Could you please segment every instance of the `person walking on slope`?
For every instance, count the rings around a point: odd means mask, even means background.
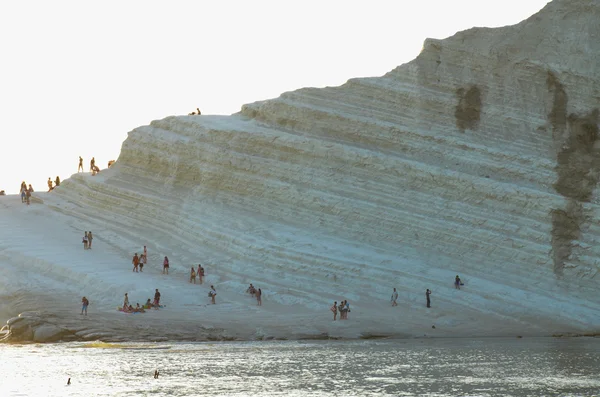
[[[456,275],[455,280],[455,289],[459,289],[460,291],[460,287],[461,281],[459,275]]]
[[[169,261],[167,256],[164,257],[163,266],[163,272],[161,273],[165,274],[165,272],[168,276],[169,265]]]
[[[211,298],[211,303],[214,304],[216,303],[215,298],[217,294],[216,290],[212,284],[211,286],[211,292],[210,290],[209,295]]]
[[[431,292],[428,288],[426,291],[426,296],[427,308],[430,308],[431,306],[430,298]]]
[[[138,254],[136,252],[132,260],[133,268],[132,272],[138,272],[139,260]]]
[[[87,315],[87,308],[89,304],[89,300],[84,296],[82,299],[82,310],[80,314],[83,315],[85,313],[86,317]]]
[[[330,309],[333,313],[333,321],[336,321],[338,311],[337,302],[336,300],[333,305],[332,305]]]
[[[92,247],[92,242],[93,238],[92,233],[90,230],[88,233],[88,249],[91,249]]]
[[[398,291],[397,293],[396,288],[393,288],[393,292],[391,298],[392,306],[397,306]]]
[[[88,239],[88,235],[87,230],[85,233],[82,241],[84,246],[84,250],[87,250],[88,248],[89,241]]]
[[[192,265],[191,269],[190,278],[190,283],[192,283],[196,284],[196,273],[194,268]]]
[[[84,172],[83,165],[83,160],[81,156],[79,156],[79,162],[78,169],[78,173],[80,172]]]

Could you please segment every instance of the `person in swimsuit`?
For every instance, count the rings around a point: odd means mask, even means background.
[[[88,249],[91,249],[92,247],[92,242],[93,238],[92,233],[90,230],[88,233]]]
[[[87,231],[86,231],[83,238],[84,250],[87,250],[88,248],[88,243],[89,243]]]
[[[196,284],[196,273],[194,268],[192,265],[191,269],[190,278],[190,283],[192,283]]]
[[[160,299],[161,295],[158,289],[155,290],[154,303],[155,309],[158,309],[160,305]]]
[[[83,160],[81,156],[79,156],[79,162],[78,169],[78,173],[80,172],[84,172],[83,167]]]
[[[124,297],[123,308],[124,310],[128,308],[129,306],[129,304],[128,293],[125,293]]]
[[[168,276],[169,265],[169,261],[167,256],[164,257],[163,266],[163,274],[165,274],[165,272]]]
[[[336,321],[338,310],[337,305],[337,301],[335,301],[333,305],[330,309],[333,313],[333,321]]]
[[[258,306],[262,306],[262,292],[261,288],[259,288],[256,293],[257,304]]]
[[[397,293],[396,288],[393,288],[393,293],[391,297],[392,306],[397,306],[398,291]]]
[[[215,300],[217,293],[213,285],[211,285],[211,292],[210,290],[209,294],[211,298],[211,303],[214,304],[217,302]]]
[[[138,254],[136,252],[132,260],[133,268],[132,272],[138,272],[139,260]]]

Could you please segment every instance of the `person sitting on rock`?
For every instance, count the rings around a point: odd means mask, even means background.
[[[60,185],[60,181],[61,183],[59,176],[57,176],[55,180],[55,187],[61,186]]]

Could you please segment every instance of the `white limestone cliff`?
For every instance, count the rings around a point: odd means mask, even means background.
[[[231,332],[242,323],[256,332],[283,337],[294,335],[421,335],[434,324],[439,335],[470,335],[580,333],[600,333],[600,245],[600,210],[597,186],[600,170],[599,111],[600,101],[600,0],[554,0],[537,14],[516,25],[493,29],[473,28],[443,40],[427,39],[419,57],[381,77],[353,79],[340,87],[299,89],[271,100],[248,104],[232,116],[172,116],[131,131],[114,166],[94,177],[77,173],[42,201],[72,222],[92,225],[99,239],[118,251],[126,265],[134,249],[148,241],[158,264],[163,254],[171,257],[176,273],[184,274],[192,263],[209,263],[213,283],[218,284],[233,306],[204,322]],[[249,282],[261,285],[271,306],[244,319],[243,291]],[[85,272],[94,280],[85,286],[109,306],[121,296],[122,289],[109,287],[101,276]],[[328,306],[342,298],[352,302],[352,325],[330,325]],[[393,287],[399,288],[401,307],[391,309],[388,302]],[[424,309],[424,289],[433,289],[434,308]],[[456,291],[451,283],[457,273],[466,281],[463,291]]]

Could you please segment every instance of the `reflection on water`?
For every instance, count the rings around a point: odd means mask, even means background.
[[[168,396],[222,395],[231,396],[385,396],[595,396],[600,390],[600,340],[588,338],[566,339],[439,339],[433,340],[281,342],[138,344],[75,343],[71,344],[11,346],[0,345],[0,396],[133,396],[137,395]],[[159,379],[152,378],[155,368],[160,371]],[[72,385],[65,386],[68,377],[72,377]]]

